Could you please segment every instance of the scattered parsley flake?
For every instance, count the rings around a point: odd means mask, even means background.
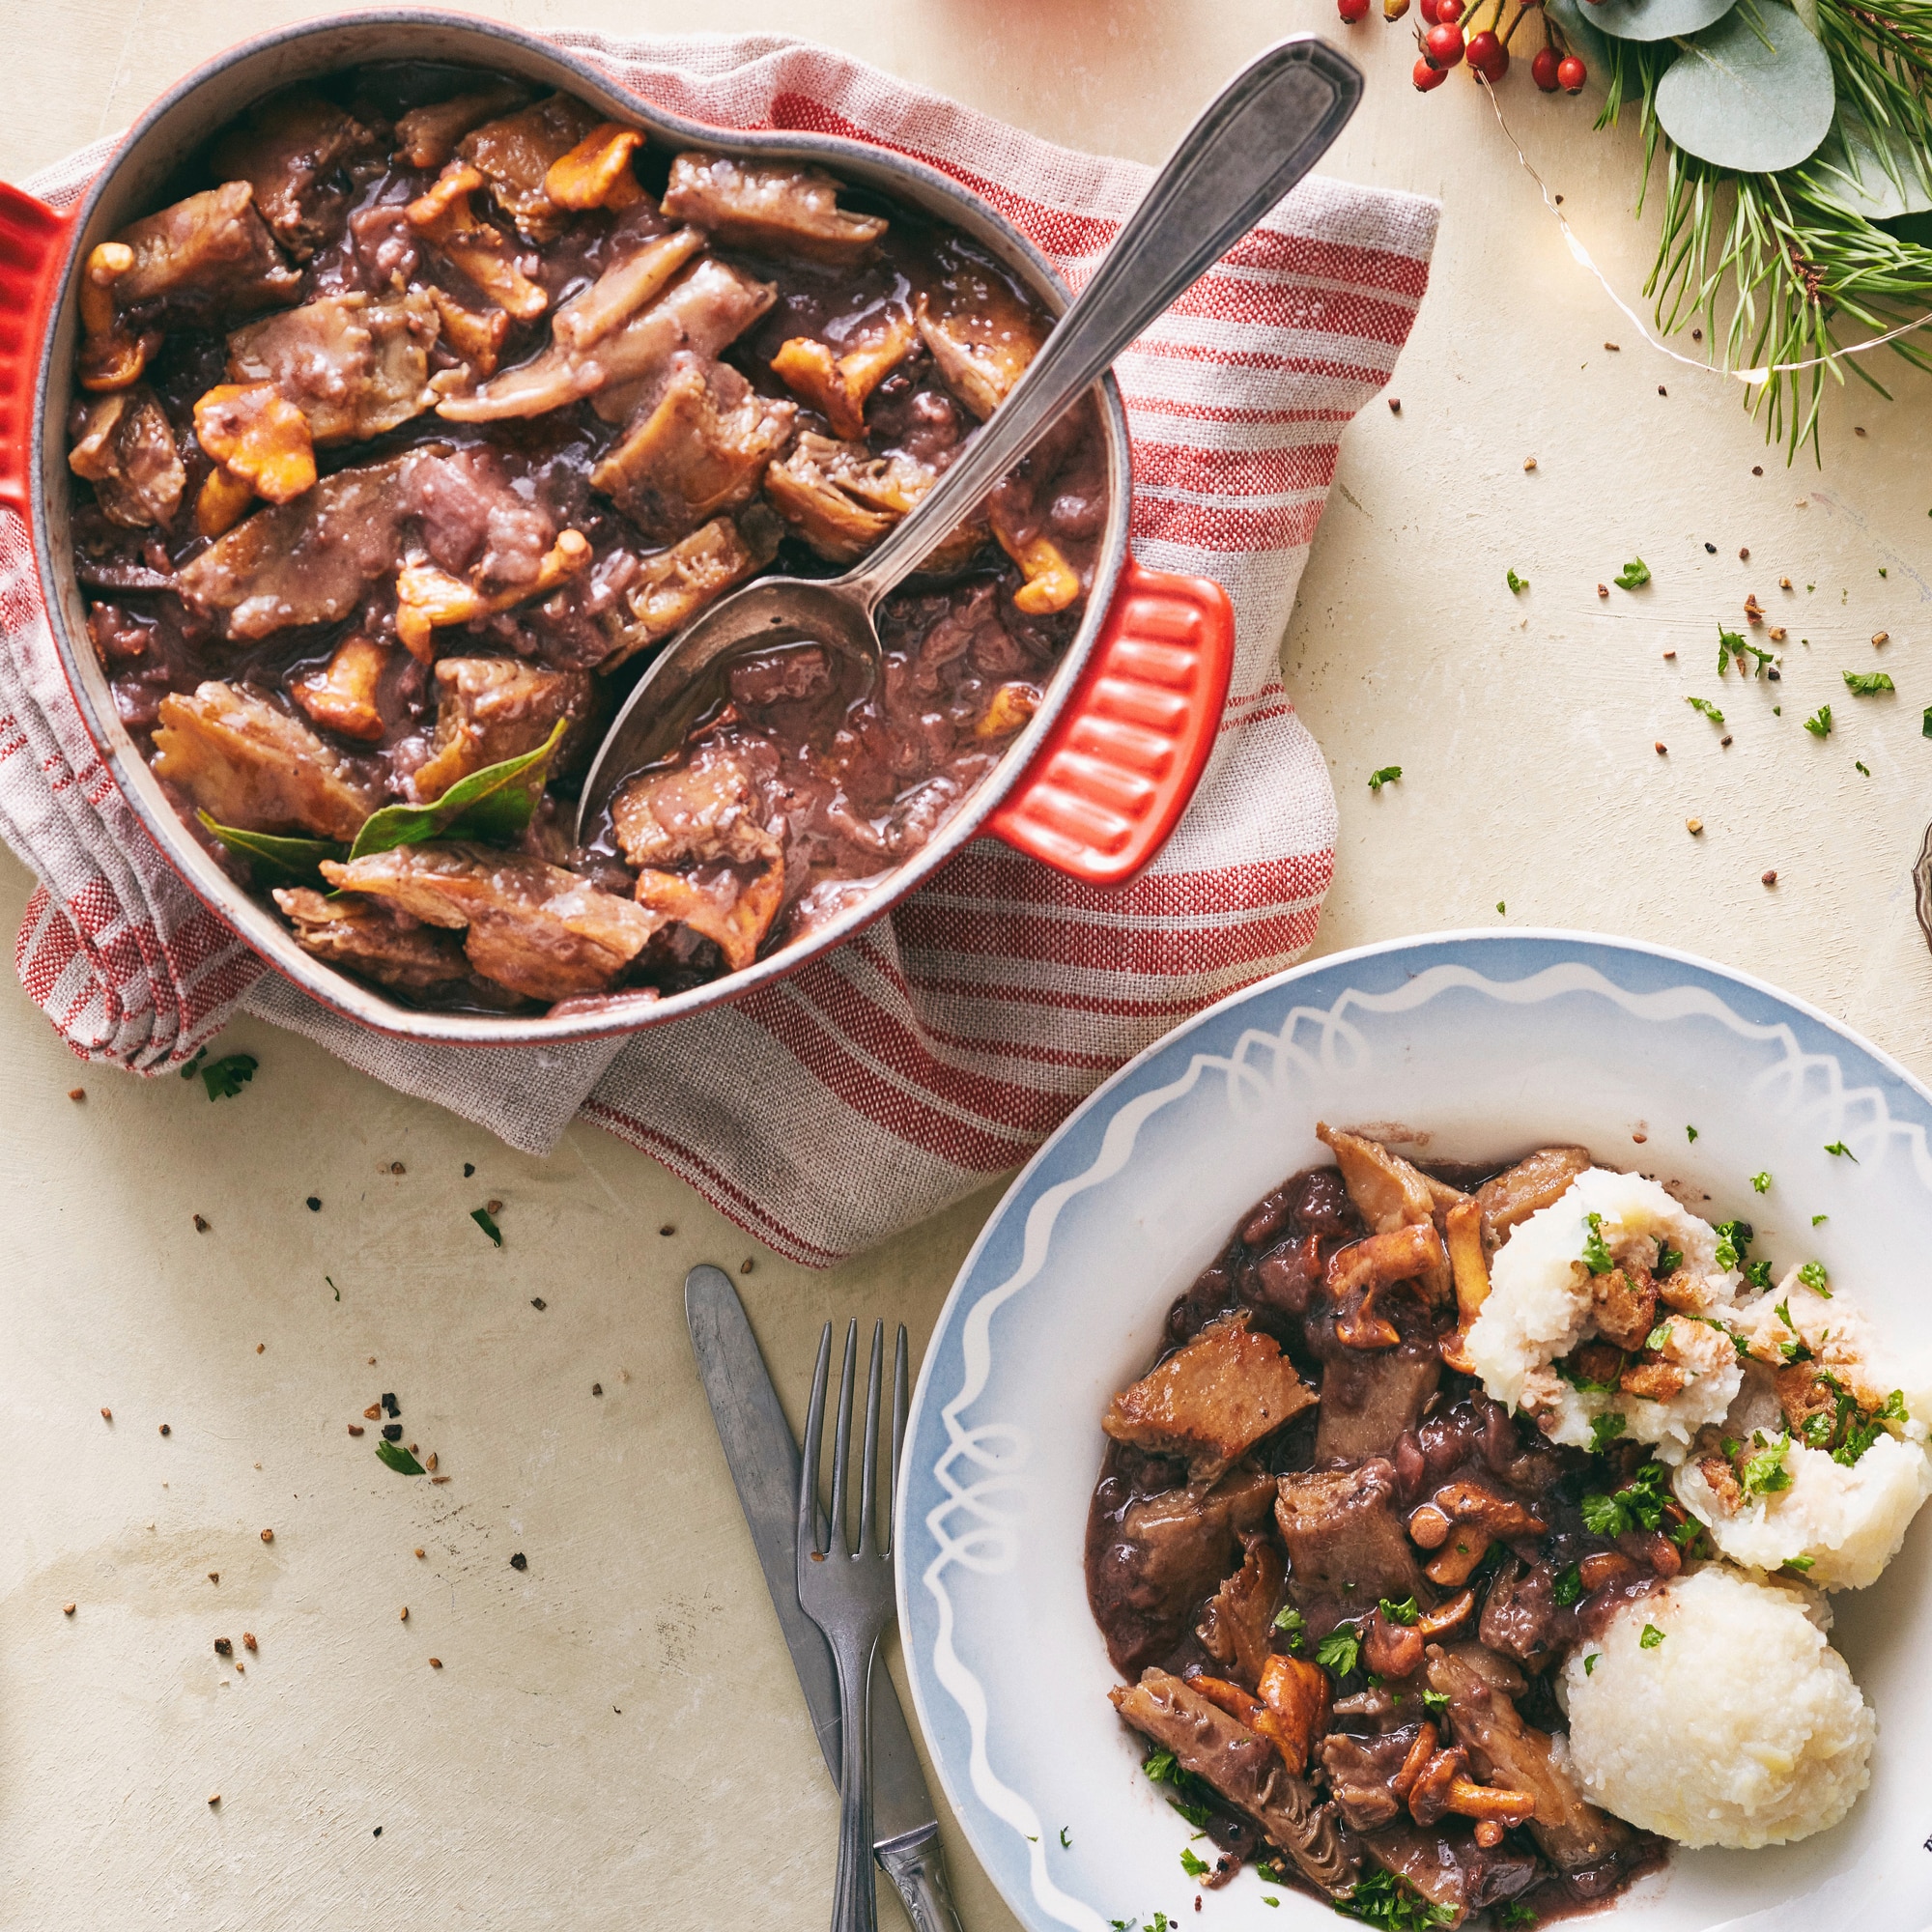
[[[1499,915],[1506,915],[1505,901],[1499,900],[1496,903],[1496,910]]]
[[[1719,1269],[1736,1268],[1742,1266],[1755,1234],[1751,1224],[1735,1218],[1716,1225],[1715,1231],[1719,1236],[1715,1259]]]
[[[1528,587],[1528,580],[1520,577],[1513,567],[1506,570],[1506,583],[1512,593],[1517,594]]]
[[[1769,1172],[1759,1172],[1751,1177],[1750,1184],[1755,1192],[1761,1195],[1769,1191],[1773,1178]]]
[[[207,1049],[203,1046],[180,1072],[185,1081],[199,1073],[211,1101],[237,1096],[243,1086],[250,1082],[260,1063],[248,1053],[232,1054],[207,1064]]]
[[[1368,782],[1372,792],[1377,793],[1386,784],[1400,781],[1403,776],[1403,768],[1398,765],[1391,765],[1378,769],[1370,776]]]
[[[1832,709],[1829,704],[1822,704],[1811,718],[1805,720],[1804,728],[1821,740],[1829,736],[1833,727]]]
[[[499,1250],[503,1245],[503,1239],[499,1227],[487,1208],[480,1208],[471,1211],[469,1217],[493,1242]]]
[[[1534,1909],[1519,1900],[1511,1900],[1497,1910],[1497,1923],[1508,1928],[1514,1928],[1533,1926],[1539,1921]]]
[[[1625,1417],[1618,1411],[1609,1411],[1594,1418],[1591,1424],[1592,1448],[1595,1453],[1603,1453],[1625,1430]]]
[[[1619,586],[1628,590],[1639,587],[1650,581],[1651,572],[1639,555],[1632,558],[1611,580]]]
[[[1923,713],[1921,724],[1921,736],[1932,739],[1932,707],[1927,707]]]
[[[1692,1125],[1687,1125],[1686,1130],[1688,1141],[1693,1144],[1699,1137],[1699,1130]]]
[[[1616,1264],[1602,1237],[1602,1214],[1591,1211],[1586,1217],[1588,1231],[1581,1258],[1592,1275],[1603,1275],[1610,1272]]]
[[[1719,636],[1720,640],[1718,669],[1720,676],[1724,673],[1730,662],[1735,658],[1741,672],[1746,672],[1746,661],[1747,657],[1755,661],[1751,674],[1761,671],[1774,661],[1774,654],[1748,642],[1743,635],[1725,631],[1720,625]]]
[[[1394,1602],[1384,1597],[1379,1600],[1379,1610],[1387,1621],[1404,1626],[1411,1626],[1418,1620],[1419,1610],[1415,1597],[1411,1594],[1400,1602]]]
[[[1667,1345],[1671,1332],[1668,1317],[1652,1327],[1646,1338],[1644,1346],[1647,1350],[1660,1350]]]
[[[1453,1906],[1432,1904],[1407,1882],[1381,1868],[1364,1871],[1346,1896],[1332,1900],[1335,1911],[1392,1932],[1427,1932],[1427,1928],[1452,1923],[1460,1915]]]
[[[1771,1494],[1788,1489],[1793,1478],[1784,1463],[1791,1440],[1788,1432],[1777,1439],[1765,1444],[1756,1454],[1746,1459],[1740,1473],[1742,1485],[1747,1496]]]
[[[1841,1140],[1825,1146],[1823,1151],[1832,1155],[1850,1158],[1858,1165],[1858,1157],[1852,1153],[1848,1147]]]
[[[1553,1598],[1557,1605],[1567,1606],[1579,1601],[1583,1593],[1578,1565],[1573,1564],[1558,1574],[1554,1579]]]
[[[1592,1676],[1594,1672],[1594,1667],[1603,1653],[1590,1653],[1584,1660],[1584,1664],[1586,1677]]]
[[[1743,1272],[1748,1284],[1760,1290],[1769,1290],[1772,1285],[1771,1264],[1767,1259],[1747,1262],[1744,1264]]]
[[[1801,1555],[1787,1560],[1780,1567],[1785,1570],[1796,1572],[1802,1576],[1807,1573],[1814,1567],[1815,1559],[1809,1556]]]
[[[1824,1298],[1831,1298],[1828,1283],[1829,1275],[1823,1264],[1814,1259],[1802,1265],[1798,1272],[1800,1282]]]
[[[1656,1648],[1663,1641],[1665,1634],[1654,1625],[1647,1622],[1643,1627],[1639,1636],[1640,1649],[1649,1650]]]
[[[1181,1867],[1186,1876],[1197,1879],[1206,1876],[1211,1869],[1208,1862],[1197,1856],[1188,1847],[1182,1847],[1179,1854]]]
[[[1290,1654],[1298,1654],[1305,1638],[1305,1620],[1301,1612],[1290,1604],[1277,1613],[1271,1628],[1288,1635]]]
[[[1826,1213],[1812,1215],[1810,1223],[1814,1228],[1826,1222],[1830,1218]]]
[[[1317,1645],[1316,1662],[1333,1671],[1340,1678],[1345,1678],[1357,1668],[1361,1640],[1359,1628],[1344,1623]]]
[[[1671,1246],[1666,1239],[1659,1238],[1659,1251],[1655,1272],[1659,1275],[1666,1278],[1682,1264],[1684,1257],[1682,1251]]]
[[[1070,1848],[1070,1839],[1068,1833],[1068,1828],[1063,1826],[1060,1830],[1059,1835],[1062,1848]]]
[[[1715,724],[1721,725],[1725,723],[1724,713],[1710,701],[1701,697],[1687,696],[1685,701]]]
[[[1630,1481],[1610,1495],[1600,1492],[1585,1493],[1579,1505],[1585,1527],[1594,1534],[1611,1538],[1636,1528],[1655,1530],[1660,1526],[1666,1498],[1664,1493],[1667,1472],[1662,1463],[1654,1461],[1643,1464]]]
[[[1861,774],[1869,778],[1871,773],[1868,767],[1861,760],[1855,760],[1855,767]]]
[[[1421,1694],[1426,1710],[1436,1714],[1447,1710],[1449,1700],[1447,1695],[1433,1690],[1424,1690]]]

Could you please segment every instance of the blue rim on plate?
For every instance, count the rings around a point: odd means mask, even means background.
[[[1918,1293],[1932,1248],[1932,1091],[1829,1015],[1745,975],[1669,949],[1580,932],[1492,930],[1393,941],[1296,967],[1223,1000],[1150,1047],[1080,1105],[1018,1176],[979,1236],[938,1319],[915,1391],[897,1499],[899,1626],[917,1714],[948,1797],[1000,1892],[1030,1932],[1101,1932],[1154,1916],[1282,1932],[1336,1923],[1322,1904],[1242,1874],[1199,1914],[1179,1856],[1191,1833],[1138,1772],[1140,1752],[1104,1699],[1115,1677],[1087,1608],[1081,1548],[1107,1396],[1152,1359],[1168,1306],[1216,1252],[1243,1209],[1291,1172],[1325,1160],[1315,1122],[1368,1127],[1429,1159],[1506,1159],[1551,1140],[1588,1144],[1599,1160],[1690,1187],[1711,1218],[1747,1213],[1778,1272],[1814,1254],[1851,1293],[1890,1348],[1932,1351],[1932,1299]],[[1919,1523],[1877,1585],[1833,1597],[1837,1642],[1880,1716],[1871,1787],[1843,1825],[1804,1843],[1753,1853],[1682,1852],[1614,1907],[1622,1932],[1918,1932],[1932,1921],[1932,1702],[1914,1664],[1932,1645],[1932,1533]],[[1757,1198],[1747,1178],[1764,1170],[1775,1181]]]

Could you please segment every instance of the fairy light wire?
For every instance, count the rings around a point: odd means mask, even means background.
[[[1752,386],[1768,382],[1774,374],[1794,373],[1825,365],[1841,357],[1866,353],[1932,325],[1932,312],[1869,339],[1835,351],[1831,355],[1734,371],[1681,354],[1654,335],[1640,314],[1623,297],[1589,253],[1507,123],[1490,79],[1479,73],[1475,77],[1488,98],[1498,126],[1559,227],[1573,258],[1595,278],[1612,304],[1622,313],[1651,349],[1676,362],[1703,374],[1719,374]]]

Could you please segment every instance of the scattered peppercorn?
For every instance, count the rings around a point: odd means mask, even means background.
[[[310,1212],[319,1212],[323,1205],[322,1200],[318,1197],[312,1195],[306,1198],[305,1204]]]
[[[159,1425],[158,1433],[161,1436],[166,1437],[171,1435],[171,1426],[164,1422]]]
[[[661,1236],[669,1236],[673,1235],[675,1231],[673,1226],[669,1224],[666,1224],[660,1228]]]
[[[1855,426],[1854,433],[1858,437],[1862,438],[1866,436],[1867,432],[1862,426]]]
[[[1732,735],[1727,733],[1719,739],[1720,748],[1727,748],[1733,743]]]
[[[1662,755],[1667,754],[1667,746],[1662,741],[1656,741],[1654,748],[1657,754]]]
[[[438,1658],[432,1656],[428,1661],[430,1667],[440,1670],[443,1667],[441,1661]]]
[[[421,1547],[416,1547],[413,1552],[416,1558],[421,1559],[425,1558],[425,1549]]]
[[[1715,554],[1717,547],[1714,544],[1707,541],[1704,545],[1707,554]]]
[[[63,1614],[70,1617],[75,1615],[77,1605],[73,1602],[69,1602],[63,1605]]]
[[[233,1656],[233,1646],[231,1640],[224,1635],[213,1639],[213,1647],[215,1654],[225,1658]]]
[[[213,1584],[218,1585],[219,1577],[219,1571],[212,1571],[208,1574],[208,1579]]]
[[[430,1452],[426,1459],[426,1468],[433,1473],[438,1467],[438,1456],[436,1452]]]
[[[99,1411],[100,1415],[103,1420],[111,1423],[112,1419],[112,1410],[108,1407],[102,1406]]]
[[[741,1264],[740,1274],[748,1274],[753,1271],[753,1262],[751,1258],[747,1258]]]
[[[1620,353],[1620,345],[1606,340],[1604,345],[1605,351],[1613,353]]]
[[[274,1531],[270,1527],[264,1527],[260,1533],[260,1540],[266,1545],[274,1543]]]
[[[1537,459],[1532,456],[1524,460],[1523,468],[1526,472],[1537,470]]]
[[[591,1394],[595,1397],[602,1397],[604,1392],[601,1382],[593,1382],[591,1389]]]
[[[1389,411],[1393,413],[1399,414],[1402,407],[1400,399],[1395,397],[1387,398]]]
[[[1781,576],[1778,581],[1780,588],[1788,591],[1793,589],[1792,580],[1787,576]]]
[[[1601,599],[1607,599],[1608,595],[1608,586],[1603,582],[1599,582],[1597,586],[1597,593]]]
[[[403,1433],[400,1423],[392,1423],[384,1426],[381,1433],[384,1439],[390,1442],[399,1441]]]
[[[192,1217],[194,1228],[199,1233],[210,1232],[211,1224],[202,1214],[195,1212]]]
[[[1762,465],[1753,465],[1751,473],[1755,476],[1761,477],[1764,473]]]
[[[1666,649],[1662,655],[1666,661],[1675,659],[1677,655],[1675,649]]]
[[[86,1089],[78,1087],[69,1091],[68,1098],[74,1102],[83,1102],[86,1097]]]
[[[546,1309],[548,1304],[543,1297],[539,1296],[531,1299],[530,1305],[540,1312]]]
[[[1667,391],[1666,386],[1661,384],[1658,386],[1658,392],[1660,396],[1667,396]]]
[[[1749,554],[1748,547],[1740,547],[1739,554],[1740,560],[1748,560]]]
[[[388,1415],[393,1418],[400,1416],[400,1409],[394,1392],[384,1392],[380,1399],[381,1407]]]
[[[1775,887],[1778,878],[1776,869],[1767,869],[1761,876],[1761,884],[1767,887]]]
[[[244,1631],[242,1637],[242,1642],[245,1649],[251,1653],[257,1652],[259,1647],[257,1640],[252,1633]]]
[[[474,1163],[465,1162],[463,1169],[463,1173],[465,1179],[473,1177],[475,1170]]]
[[[501,1200],[493,1198],[485,1203],[485,1211],[493,1215],[502,1212],[504,1204]]]
[[[259,1354],[265,1352],[266,1343],[257,1343],[255,1351]]]
[[[513,1554],[509,1559],[511,1567],[520,1572],[526,1571],[527,1567],[527,1559],[526,1554],[520,1551]]]
[[[392,1175],[401,1176],[406,1173],[405,1164],[399,1160],[391,1162],[387,1171]]]

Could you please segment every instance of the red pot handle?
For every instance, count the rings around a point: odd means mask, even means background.
[[[70,217],[6,183],[0,183],[0,506],[27,516],[35,385],[40,351],[66,250]]]
[[[1235,614],[1226,590],[1212,580],[1148,571],[1129,558],[1099,638],[1077,688],[1037,757],[984,829],[1011,846],[1086,884],[1106,888],[1124,884],[1151,863],[1172,833],[1202,777],[1221,723],[1233,666]]]

